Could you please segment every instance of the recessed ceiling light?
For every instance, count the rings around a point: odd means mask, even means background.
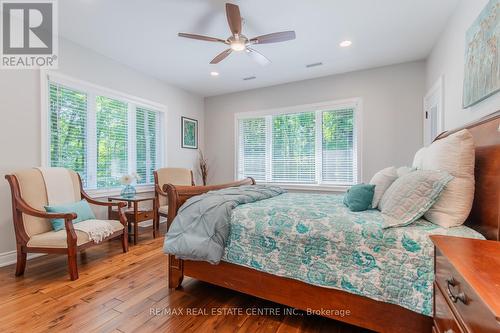
[[[213,71],[209,73],[211,74],[209,75],[216,77],[214,76],[219,76],[219,72]]]
[[[352,41],[348,40],[345,40],[343,41],[339,44],[341,48],[342,47],[348,47],[352,45]]]

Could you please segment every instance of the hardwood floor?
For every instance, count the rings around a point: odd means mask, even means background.
[[[14,274],[14,266],[0,268],[0,332],[137,332],[339,332],[368,332],[361,329],[331,320],[298,312],[285,314],[289,309],[279,305],[191,279],[186,279],[181,290],[169,290],[166,285],[167,262],[162,250],[163,238],[152,239],[151,232],[143,232],[140,236],[138,245],[130,247],[130,251],[124,255],[121,251],[121,242],[113,241],[90,249],[78,259],[80,278],[75,281],[69,281],[65,256],[51,255],[29,260],[24,277],[16,278]]]

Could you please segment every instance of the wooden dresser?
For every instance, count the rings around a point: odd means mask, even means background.
[[[483,333],[500,332],[500,242],[443,236],[430,236],[435,246],[434,314],[433,333],[445,333],[478,332]]]

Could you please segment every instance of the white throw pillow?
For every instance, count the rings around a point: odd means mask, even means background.
[[[416,168],[412,167],[402,166],[404,167],[399,167],[397,170],[397,176],[400,177],[401,177],[411,172],[416,171]]]
[[[453,178],[449,173],[444,171],[424,170],[417,170],[419,171],[410,172],[394,181],[384,194],[379,204],[379,208],[383,214],[384,220],[384,228],[408,225],[420,218],[436,201],[445,187]]]
[[[428,220],[443,227],[450,227],[462,225],[465,221],[469,214],[472,206],[474,195],[474,172],[475,154],[473,138],[468,130],[462,130],[445,138],[435,141],[425,150],[422,160],[422,168],[425,170],[443,170],[455,177],[447,186],[436,203],[425,213],[424,217]]]
[[[422,170],[423,168],[423,161],[427,147],[422,147],[415,153],[413,162],[412,167],[418,170]]]
[[[380,201],[382,197],[385,192],[398,177],[397,173],[397,169],[394,167],[389,167],[384,169],[383,169],[375,174],[371,180],[369,184],[375,185],[373,201],[372,202],[372,208],[377,208]]]

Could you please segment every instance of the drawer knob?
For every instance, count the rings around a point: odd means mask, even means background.
[[[452,288],[458,285],[458,283],[453,277],[449,277],[451,278],[446,279],[448,296],[452,301],[453,303],[457,303],[457,301],[461,301],[462,303],[466,304],[466,297],[464,293],[462,292],[456,295],[453,292]]]
[[[444,332],[445,333],[455,333],[453,329],[449,329]]]

